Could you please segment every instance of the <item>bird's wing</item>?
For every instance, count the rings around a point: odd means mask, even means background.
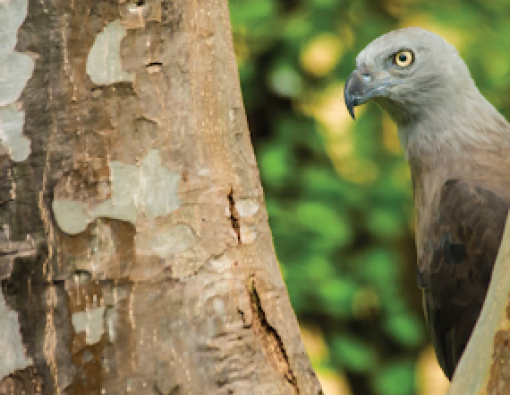
[[[501,240],[510,203],[488,190],[460,180],[449,180],[443,185],[438,209],[434,216],[426,242],[420,255],[424,262],[419,262],[418,282],[423,291],[425,315],[438,360],[445,373],[450,379],[468,341],[482,307]]]

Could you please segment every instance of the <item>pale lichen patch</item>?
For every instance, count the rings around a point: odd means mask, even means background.
[[[175,210],[181,205],[177,193],[177,189],[180,179],[180,175],[162,166],[159,151],[151,149],[143,159],[139,167],[115,161],[110,162],[112,187],[112,198],[96,206],[91,212],[92,218],[106,217],[128,221],[136,225],[137,216],[143,213],[150,219],[165,215]]]
[[[9,155],[13,161],[18,162],[25,160],[30,153],[30,140],[22,134],[23,130],[25,112],[19,111],[14,104],[8,106],[0,107],[0,143],[8,148]]]
[[[228,272],[231,268],[233,263],[229,257],[225,254],[219,255],[221,256],[211,258],[208,262],[208,264],[209,268],[217,273],[222,274]]]
[[[128,32],[121,22],[117,19],[106,26],[102,32],[98,34],[87,57],[86,67],[86,71],[94,84],[101,85],[106,85],[121,82],[134,82],[134,73],[124,72],[120,55],[120,45],[122,40]]]
[[[244,224],[240,226],[240,240],[242,244],[250,244],[254,242],[257,236],[257,232],[254,226],[248,225],[244,225]]]
[[[83,232],[89,223],[98,218],[111,218],[129,222],[136,226],[137,221],[141,215],[151,219],[166,215],[178,208],[181,204],[177,195],[177,190],[181,175],[168,169],[162,165],[159,150],[151,149],[141,162],[140,166],[126,164],[116,161],[110,162],[110,167],[112,191],[112,197],[92,208],[88,208],[86,203],[60,199],[55,199],[52,204],[57,223],[62,230],[69,234],[77,234]]]
[[[240,217],[250,217],[255,215],[258,211],[260,206],[259,205],[258,201],[254,199],[241,199],[237,201],[236,200],[235,205],[236,209]]]
[[[18,100],[27,82],[31,77],[35,68],[34,60],[28,55],[17,52],[14,52],[0,57],[0,106],[5,106]]]
[[[22,342],[17,313],[8,309],[2,292],[0,292],[0,328],[2,328],[2,333],[0,336],[0,348],[1,352],[0,365],[0,380],[17,370],[21,370],[34,363],[31,358],[27,358]]]
[[[2,0],[0,4],[0,145],[6,147],[12,160],[17,162],[25,160],[30,153],[30,141],[22,134],[24,122],[24,112],[19,110],[14,103],[20,98],[22,92],[33,73],[35,65],[33,58],[29,55],[13,51],[16,44],[18,29],[26,17],[28,4],[27,0]]]
[[[138,196],[139,206],[150,219],[170,213],[180,206],[180,202],[177,195],[177,187],[181,178],[180,174],[173,172],[162,166],[159,152],[153,149],[149,151],[143,160],[140,169],[140,189],[141,193]]]
[[[53,201],[52,205],[56,220],[62,230],[66,233],[73,235],[83,232],[86,228],[89,222],[86,207],[87,207],[86,203],[69,200],[61,200],[57,199]]]
[[[17,32],[22,23],[26,19],[28,4],[28,0],[2,0],[0,3],[0,56],[6,55],[14,50],[17,40]]]
[[[74,313],[72,316],[72,322],[75,333],[86,332],[86,343],[90,345],[99,342],[104,332],[104,316],[105,306],[101,306],[101,307],[89,309],[85,311]]]
[[[93,219],[101,217],[106,217],[130,222],[134,225],[136,224],[137,210],[135,202],[136,196],[140,193],[139,189],[140,179],[139,174],[140,170],[137,166],[129,165],[116,161],[111,161],[110,166],[112,197],[96,206],[90,211],[90,215]]]

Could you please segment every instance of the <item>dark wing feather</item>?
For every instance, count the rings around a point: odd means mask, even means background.
[[[424,253],[420,255],[426,262],[419,262],[418,283],[423,290],[425,315],[437,357],[442,369],[450,379],[468,341],[477,319],[484,301],[492,272],[493,265],[499,248],[509,207],[509,203],[487,189],[480,188],[459,180],[449,180],[443,186],[438,210],[433,219],[430,235],[425,235],[428,241],[424,247]]]

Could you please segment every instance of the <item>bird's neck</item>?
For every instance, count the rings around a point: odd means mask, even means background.
[[[504,117],[484,98],[474,85],[452,95],[449,101],[443,101],[436,106],[424,109],[419,116],[408,120],[404,120],[398,123],[399,137],[407,158],[412,167],[418,167],[424,169],[442,166],[454,159],[458,165],[464,162],[469,163],[473,156],[485,152],[499,150],[504,146],[510,147],[510,126]]]

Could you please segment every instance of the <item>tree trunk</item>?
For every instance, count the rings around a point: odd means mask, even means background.
[[[29,394],[315,394],[322,393],[305,352],[274,253],[259,177],[244,113],[230,31],[227,0],[118,0],[0,0],[0,272],[2,287],[0,301],[0,393]]]
[[[454,375],[452,383],[447,395],[469,395],[473,394],[500,395],[510,394],[510,250],[510,221],[507,220],[507,224],[494,269],[486,300],[474,331]]]

